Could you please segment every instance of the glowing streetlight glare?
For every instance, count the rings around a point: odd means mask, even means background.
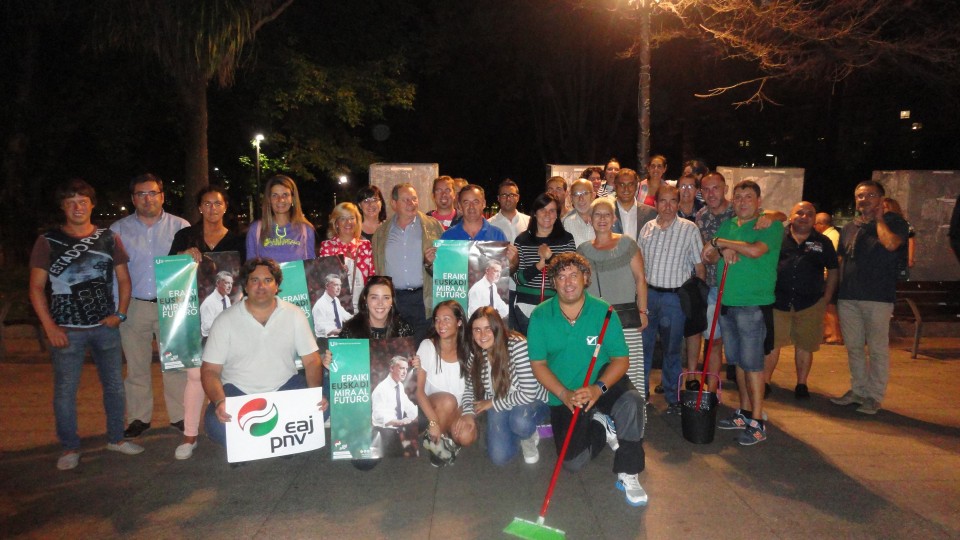
[[[348,181],[348,177],[345,175],[341,175],[339,178],[339,183],[342,184],[346,184]]]
[[[265,138],[263,134],[256,134],[255,137],[255,139],[258,143],[264,140]]]

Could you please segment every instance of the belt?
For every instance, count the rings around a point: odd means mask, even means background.
[[[422,287],[418,287],[414,288],[400,288],[396,289],[397,293],[404,292],[415,292],[422,291]]]
[[[648,288],[658,292],[665,293],[676,293],[680,291],[680,288],[667,288],[659,287],[648,284]]]
[[[134,299],[140,301],[144,302],[157,303],[157,299],[156,298],[152,299],[143,299],[134,297]]]

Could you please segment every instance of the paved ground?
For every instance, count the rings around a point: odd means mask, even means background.
[[[712,445],[693,445],[682,438],[679,418],[665,416],[662,396],[655,397],[646,436],[647,469],[640,477],[651,499],[646,509],[628,507],[614,485],[611,453],[605,452],[580,474],[562,474],[546,523],[566,530],[570,538],[673,538],[692,535],[709,538],[960,538],[960,421],[957,386],[960,375],[960,338],[926,338],[923,345],[938,356],[910,360],[905,341],[895,345],[889,394],[879,415],[870,418],[830,404],[826,399],[848,389],[848,377],[844,349],[826,346],[816,357],[811,383],[812,400],[803,402],[793,400],[792,348],[784,350],[769,408],[769,440],[755,447],[738,447],[730,433],[719,431]],[[454,467],[437,471],[424,460],[389,460],[366,474],[346,463],[330,461],[327,449],[288,459],[266,460],[232,470],[225,462],[224,452],[204,438],[191,461],[176,461],[172,456],[180,435],[171,428],[150,429],[140,440],[147,452],[133,458],[105,451],[99,388],[92,365],[85,370],[79,408],[84,455],[79,468],[65,473],[54,468],[59,452],[52,425],[50,367],[26,345],[0,366],[0,536],[20,537],[415,538],[499,538],[514,516],[535,519],[556,456],[548,439],[538,466],[515,463],[500,469],[490,464],[479,447],[465,450]],[[166,426],[162,404],[158,402],[153,425]],[[733,404],[735,391],[727,390],[723,402]]]

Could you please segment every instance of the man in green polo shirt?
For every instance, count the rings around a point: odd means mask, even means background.
[[[744,430],[737,441],[742,445],[753,445],[766,439],[763,421],[764,357],[772,348],[772,319],[772,306],[775,301],[774,291],[777,275],[777,266],[783,235],[783,225],[776,221],[767,229],[755,230],[755,223],[760,214],[761,195],[759,186],[753,181],[743,180],[733,188],[733,204],[735,217],[723,223],[710,243],[711,249],[703,250],[708,262],[722,256],[717,270],[723,273],[724,266],[729,265],[724,288],[720,321],[721,332],[724,337],[724,350],[729,364],[736,365],[738,391],[740,396],[740,406],[731,418],[718,421],[718,428]]]
[[[571,471],[578,471],[608,444],[615,452],[613,471],[618,475],[616,487],[624,492],[629,505],[644,506],[648,497],[639,482],[638,475],[644,468],[645,458],[642,444],[645,424],[645,406],[643,397],[625,375],[629,365],[628,350],[617,313],[613,312],[588,386],[583,384],[610,304],[585,292],[591,277],[589,262],[578,253],[564,253],[554,257],[547,272],[557,291],[556,296],[539,305],[532,313],[528,330],[528,350],[533,374],[550,393],[549,402],[555,443],[559,452],[572,418],[574,407],[583,407],[583,413],[592,414],[593,421],[578,421],[571,438],[564,466]]]

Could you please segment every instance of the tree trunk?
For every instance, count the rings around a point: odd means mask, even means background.
[[[208,144],[208,110],[207,97],[208,81],[199,73],[186,80],[180,81],[178,85],[181,100],[184,106],[183,111],[184,149],[185,155],[183,217],[192,223],[199,218],[195,197],[198,192],[209,185]]]
[[[643,0],[640,10],[639,88],[638,103],[638,128],[637,151],[637,171],[643,171],[648,161],[650,152],[651,69],[650,36],[651,9],[646,0]]]

